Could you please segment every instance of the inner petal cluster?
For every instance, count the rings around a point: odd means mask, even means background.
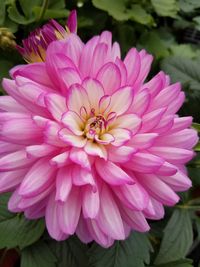
[[[71,145],[79,147],[87,147],[92,145],[107,145],[111,144],[115,146],[120,146],[131,138],[132,122],[136,118],[132,115],[132,119],[124,126],[124,119],[127,120],[127,117],[122,118],[132,102],[133,97],[131,88],[127,87],[122,88],[111,95],[105,95],[104,90],[100,83],[92,79],[88,79],[83,82],[82,86],[78,85],[72,86],[68,99],[67,104],[69,110],[62,115],[62,122],[65,127],[60,132],[61,139]],[[126,95],[127,102],[125,104],[120,101],[121,97]],[[86,148],[89,155],[90,153]]]

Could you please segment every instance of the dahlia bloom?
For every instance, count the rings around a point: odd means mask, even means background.
[[[132,230],[144,232],[149,230],[147,219],[161,219],[164,215],[163,205],[174,206],[180,199],[175,192],[187,190],[191,185],[184,166],[194,155],[192,148],[197,142],[197,132],[191,128],[192,117],[179,117],[176,113],[183,103],[185,98],[179,83],[171,84],[168,76],[160,72],[148,82],[145,81],[151,67],[152,57],[143,50],[139,52],[134,48],[129,51],[124,60],[121,60],[119,43],[112,44],[111,33],[105,31],[100,36],[96,36],[84,44],[76,34],[71,33],[66,40],[52,41],[47,48],[45,62],[35,63],[16,67],[10,71],[12,79],[3,79],[3,86],[8,96],[0,96],[0,125],[1,129],[0,144],[0,192],[13,191],[8,204],[9,210],[13,212],[24,212],[27,218],[34,219],[45,217],[48,232],[55,240],[63,240],[76,233],[85,244],[94,240],[105,248],[111,246],[115,240],[124,240]]]
[[[39,62],[41,62],[45,60],[47,47],[53,41],[61,39],[65,39],[68,38],[69,34],[72,33],[76,33],[77,31],[77,17],[76,12],[74,9],[69,15],[65,28],[64,28],[58,23],[54,20],[53,19],[51,20],[41,28],[36,29],[34,32],[31,32],[28,38],[23,40],[22,43],[22,47],[17,45],[16,47],[19,52],[24,58],[28,63]]]

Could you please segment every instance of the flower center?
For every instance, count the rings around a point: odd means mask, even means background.
[[[106,121],[103,115],[98,115],[90,118],[88,120],[85,127],[85,133],[87,138],[89,139],[93,139],[98,136],[105,132],[106,126]]]

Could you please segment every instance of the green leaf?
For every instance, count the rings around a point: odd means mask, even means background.
[[[40,240],[34,244],[23,249],[21,253],[21,267],[55,267],[56,265],[57,260],[55,256],[51,250],[47,245],[45,242]]]
[[[165,229],[164,230],[164,235],[162,240],[160,249],[155,261],[155,264],[161,264],[166,263],[184,258],[192,244],[193,240],[193,235],[192,224],[190,216],[190,213],[186,210],[176,209],[173,213]]]
[[[61,9],[65,8],[65,0],[55,0],[57,1],[53,0],[49,0],[49,5],[47,6],[51,9]]]
[[[173,44],[170,48],[171,51],[174,56],[178,56],[182,57],[191,58],[191,59],[196,57],[196,54],[194,50],[191,45],[187,44]]]
[[[65,9],[58,10],[54,9],[46,9],[43,19],[46,20],[53,19],[51,18],[55,19],[64,18],[68,17],[69,13],[69,10]],[[37,20],[39,13],[40,15],[41,9],[41,7],[37,6],[36,5],[33,9],[34,14],[35,14]]]
[[[193,18],[193,22],[194,21],[196,25],[195,28],[198,30],[200,30],[200,16],[197,16]]]
[[[192,127],[195,129],[199,132],[200,132],[200,124],[196,123],[194,123],[193,122]]]
[[[50,247],[58,260],[57,265],[57,267],[68,267],[66,266],[73,267],[88,267],[88,266],[87,245],[83,244],[79,239],[74,236],[64,241],[60,242],[54,241],[56,240],[51,240],[49,244]]]
[[[195,91],[199,94],[200,92],[200,71],[199,64],[193,60],[187,58],[175,57],[168,57],[163,60],[161,64],[161,68],[166,72],[169,74],[172,79],[173,83],[179,81],[183,83],[184,86],[184,84],[188,84],[190,90]]]
[[[10,196],[9,192],[5,194],[1,194],[0,197],[0,249],[3,248],[13,248],[18,247],[23,248],[37,241],[43,233],[45,228],[45,226],[43,220],[27,220],[22,214],[18,214],[10,213],[7,208],[7,204]]]
[[[126,1],[122,0],[108,0],[110,1],[104,0],[94,0],[92,1],[94,6],[107,12],[117,20],[119,21],[128,20],[130,19],[137,22],[141,24],[149,25],[153,25],[154,24],[153,17],[149,14],[146,11],[142,6],[138,4],[134,4],[129,7],[131,8],[126,8]]]
[[[179,0],[179,5],[181,10],[187,13],[190,12],[196,11],[194,10],[200,7],[200,1],[198,0]]]
[[[0,222],[0,248],[14,248],[18,246],[21,248],[23,248],[37,241],[43,233],[45,228],[45,226],[43,220],[28,220],[22,215],[19,215],[19,214],[14,217],[3,220],[5,221]]]
[[[110,1],[104,0],[92,0],[93,5],[97,8],[98,8],[107,12],[117,20],[121,21],[130,19],[129,18],[129,15],[125,13],[126,11],[125,1],[123,0],[108,0]]]
[[[19,24],[21,24],[26,25],[31,23],[35,21],[35,17],[32,16],[28,18],[20,14],[17,8],[15,3],[13,3],[10,7],[9,5],[8,12],[8,17],[13,21]]]
[[[30,1],[24,0],[19,0],[20,5],[22,10],[24,14],[27,18],[31,18],[32,16],[32,9],[35,5],[36,6],[42,5],[43,0],[28,0]]]
[[[7,204],[10,197],[10,193],[4,193],[6,194],[1,194],[0,197],[0,222],[1,222],[7,219],[11,218],[15,216],[16,215],[12,213],[7,210]]]
[[[179,9],[178,4],[176,0],[151,0],[151,2],[155,10],[158,15],[166,17],[170,17],[175,18]]]
[[[90,250],[90,262],[91,266],[96,267],[103,267],[101,266],[110,267],[143,267],[150,262],[150,251],[152,251],[152,247],[146,235],[138,232],[133,232],[127,240],[123,241],[115,241],[114,245],[111,248],[105,249],[100,246],[94,243]]]
[[[0,26],[3,26],[5,18],[6,12],[6,8],[5,1],[1,0],[0,1]]]
[[[127,10],[127,14],[129,15],[129,19],[130,19],[137,22],[141,24],[148,25],[154,25],[154,21],[152,16],[146,12],[146,11],[141,5],[135,4],[136,5],[132,5],[130,10]]]
[[[195,146],[194,150],[198,152],[200,151],[200,142]]]
[[[147,32],[142,35],[140,39],[140,45],[148,51],[148,52],[153,54],[157,59],[165,57],[169,55],[169,52],[166,46],[165,47],[165,43],[160,37],[156,31],[150,31],[152,32]]]
[[[193,267],[192,262],[192,260],[188,259],[180,259],[182,260],[166,263],[168,264],[164,264],[153,266],[156,267]]]

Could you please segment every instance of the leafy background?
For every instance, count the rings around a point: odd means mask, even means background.
[[[192,115],[195,122],[193,126],[200,132],[200,108],[200,0],[194,0],[71,0],[0,0],[0,79],[8,75],[8,70],[13,66],[24,62],[15,49],[15,42],[19,44],[33,29],[44,24],[49,18],[54,18],[64,25],[70,9],[78,9],[78,33],[84,41],[106,29],[112,31],[114,40],[119,41],[124,55],[130,47],[135,46],[139,49],[144,48],[155,56],[151,76],[161,69],[170,74],[173,82],[180,81],[186,94],[186,101],[180,115]],[[55,242],[47,234],[43,220],[33,221],[26,220],[22,214],[11,214],[7,209],[8,194],[0,195],[0,267],[103,267],[189,267],[193,266],[200,267],[200,157],[198,153],[200,145],[196,145],[197,157],[188,164],[188,170],[194,186],[189,192],[181,194],[181,202],[173,208],[166,208],[166,215],[163,220],[156,222],[151,222],[151,231],[146,234],[134,232],[125,242],[117,241],[110,249],[104,249],[94,243],[87,246],[83,244],[74,236],[63,242]]]

